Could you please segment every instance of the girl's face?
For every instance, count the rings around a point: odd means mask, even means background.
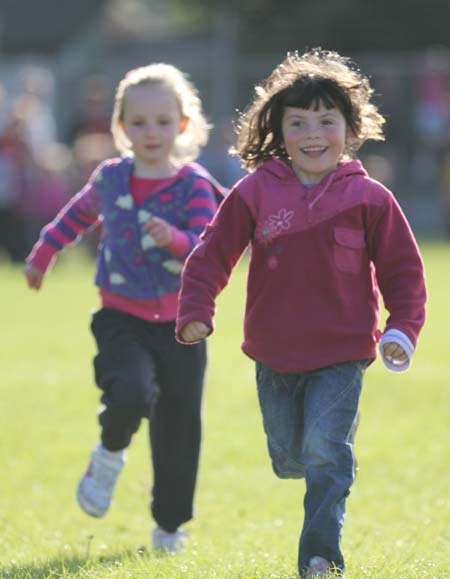
[[[137,175],[151,177],[164,177],[173,175],[174,169],[171,157],[176,138],[185,128],[188,119],[182,117],[176,97],[170,89],[157,85],[143,84],[129,88],[125,95],[122,128],[130,141],[135,157],[135,171]]]
[[[302,183],[309,184],[318,183],[325,176],[335,169],[344,152],[347,143],[351,143],[354,138],[348,129],[343,115],[338,108],[327,109],[321,102],[317,110],[313,108],[305,109],[294,107],[285,107],[282,119],[282,129],[283,143],[292,164],[293,169]]]

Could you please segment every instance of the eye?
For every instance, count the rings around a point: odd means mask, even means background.
[[[327,126],[333,125],[334,123],[335,122],[331,119],[324,119],[323,118],[322,125]]]
[[[132,121],[131,125],[135,127],[142,127],[144,125],[144,121],[140,120],[136,120]]]
[[[158,122],[159,125],[162,126],[167,126],[173,123],[171,119],[160,119]]]

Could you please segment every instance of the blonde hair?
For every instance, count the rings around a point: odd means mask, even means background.
[[[349,128],[356,139],[344,153],[351,156],[367,139],[384,140],[382,129],[385,120],[371,100],[373,92],[368,79],[349,59],[334,52],[316,48],[301,55],[297,52],[288,53],[284,61],[278,65],[263,83],[255,88],[255,98],[248,108],[240,117],[237,132],[237,146],[232,152],[241,158],[245,167],[250,170],[254,170],[263,162],[273,156],[286,157],[282,135],[282,118],[285,107],[318,108],[321,102],[329,109],[338,108],[342,113]]]
[[[148,84],[164,87],[172,91],[177,100],[182,118],[187,118],[188,122],[184,131],[177,136],[171,158],[178,162],[185,163],[197,159],[201,147],[206,145],[211,127],[204,116],[202,109],[202,104],[195,86],[189,81],[187,76],[174,66],[162,63],[156,63],[130,70],[119,84],[116,92],[111,124],[111,130],[116,148],[123,154],[132,154],[131,144],[124,131],[122,125],[126,103],[126,96],[129,88]]]

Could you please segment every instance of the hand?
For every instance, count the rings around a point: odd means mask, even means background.
[[[395,364],[400,365],[408,361],[408,356],[400,345],[395,342],[386,342],[383,346],[383,355],[386,360]]]
[[[154,239],[155,243],[158,247],[164,247],[170,244],[173,238],[172,227],[168,222],[161,218],[157,217],[153,217],[143,225],[143,229]]]
[[[204,339],[209,335],[211,330],[209,326],[202,322],[196,321],[192,321],[185,325],[181,331],[180,334],[183,341],[189,343],[193,342],[197,342]]]
[[[27,279],[28,287],[32,289],[38,290],[41,288],[45,274],[31,264],[26,264],[24,271],[25,275]]]

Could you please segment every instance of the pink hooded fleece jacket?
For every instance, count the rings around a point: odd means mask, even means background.
[[[381,337],[379,326],[379,292],[389,313],[385,330],[410,346],[408,354],[412,354],[425,319],[426,288],[423,264],[418,247],[406,218],[391,192],[369,176],[359,160],[344,161],[318,184],[305,188],[286,161],[274,157],[236,184],[203,234],[201,242],[188,258],[183,271],[177,323],[177,337],[181,342],[180,331],[189,321],[201,321],[214,329],[215,298],[228,282],[233,268],[249,244],[251,248],[242,350],[248,355],[279,372],[303,372],[346,361],[376,357],[376,346]]]

